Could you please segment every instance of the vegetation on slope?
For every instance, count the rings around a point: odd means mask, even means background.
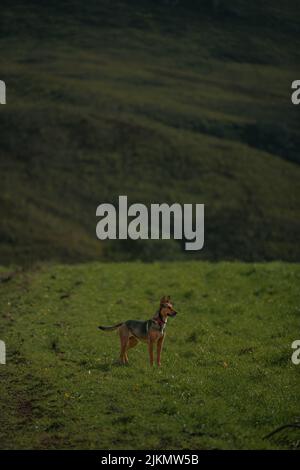
[[[102,202],[116,201],[119,194],[127,194],[131,202],[189,202],[206,204],[206,238],[204,250],[193,255],[200,258],[257,260],[268,259],[299,260],[299,144],[299,110],[290,103],[290,84],[297,76],[299,25],[297,21],[297,2],[265,1],[262,9],[259,2],[234,1],[230,2],[144,2],[77,1],[43,2],[18,0],[12,4],[7,1],[2,2],[0,24],[0,78],[7,82],[7,105],[0,108],[1,145],[0,150],[0,259],[3,264],[13,262],[21,264],[43,259],[74,261],[104,258],[117,259],[183,258],[181,247],[176,243],[125,243],[101,244],[95,238],[96,206]]]

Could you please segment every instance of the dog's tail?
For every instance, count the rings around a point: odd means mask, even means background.
[[[115,330],[120,327],[123,323],[124,322],[120,323],[119,323],[113,326],[107,326],[109,327],[102,326],[97,327],[101,330],[106,331],[111,331]]]

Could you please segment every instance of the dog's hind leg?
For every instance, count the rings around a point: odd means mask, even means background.
[[[126,364],[128,362],[128,358],[126,352],[127,346],[127,342],[128,340],[124,338],[121,338],[121,344],[120,359],[121,363]]]
[[[126,354],[127,361],[128,363],[128,359],[127,352],[128,350],[134,347],[138,344],[139,340],[132,336],[131,336],[128,341],[127,345]]]
[[[120,352],[120,359],[121,363],[125,364],[128,362],[128,358],[126,352],[129,339],[129,331],[126,325],[124,324],[119,328],[120,342],[121,349]]]
[[[138,339],[132,336],[129,339],[127,347],[127,350],[132,348],[136,346],[138,343],[139,342]]]

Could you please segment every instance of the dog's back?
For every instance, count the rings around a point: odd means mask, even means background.
[[[127,320],[125,323],[130,332],[137,338],[140,339],[146,339],[147,337],[148,332],[149,328],[151,325],[152,321],[150,320],[146,321],[132,320]]]

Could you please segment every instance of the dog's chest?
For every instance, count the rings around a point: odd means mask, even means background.
[[[151,327],[149,332],[150,334],[153,339],[157,339],[161,338],[164,334],[164,331],[166,326],[165,324],[161,325],[154,323],[152,323]]]
[[[164,333],[162,331],[158,331],[151,329],[149,332],[149,338],[154,342],[158,340],[162,337],[163,337]]]

